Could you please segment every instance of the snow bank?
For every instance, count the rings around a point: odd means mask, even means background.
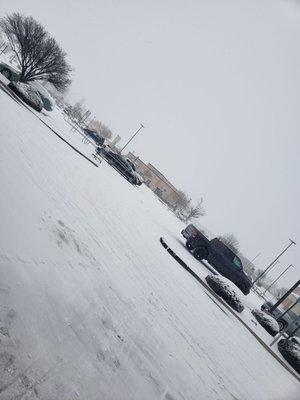
[[[279,326],[276,320],[271,316],[262,311],[253,308],[252,313],[253,315],[262,327],[269,333],[273,336],[274,336],[280,331]]]
[[[10,82],[1,72],[0,74],[0,82],[1,82],[7,86]]]
[[[239,293],[240,291],[232,282],[225,278],[218,275],[208,275],[205,279],[209,285],[214,291],[217,294],[228,304],[235,310],[240,313],[244,310],[244,306]]]

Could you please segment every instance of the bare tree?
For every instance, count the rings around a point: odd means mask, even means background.
[[[174,193],[175,200],[176,202],[176,207],[175,205],[176,210],[177,210],[181,212],[185,211],[188,207],[190,202],[190,200],[184,191],[180,190],[176,190],[178,191]]]
[[[288,290],[288,289],[280,287],[281,288],[274,287],[273,289],[273,293],[276,298],[278,299],[282,297]]]
[[[72,119],[75,120],[80,121],[83,117],[86,111],[84,108],[83,103],[82,101],[79,101],[72,105],[69,104],[65,109],[66,114]]]
[[[71,68],[66,59],[66,54],[54,39],[48,34],[43,26],[32,17],[25,16],[19,13],[14,13],[0,19],[0,26],[6,35],[11,47],[17,58],[21,72],[20,77],[20,81],[26,82],[34,80],[45,80],[53,84],[57,90],[63,91],[69,86],[71,82],[70,78]]]
[[[109,127],[105,125],[105,124],[98,120],[94,120],[89,124],[88,128],[92,129],[98,133],[103,137],[109,139],[111,139],[113,135]]]
[[[188,222],[192,220],[192,219],[196,219],[200,217],[205,215],[205,210],[203,206],[203,203],[204,201],[202,197],[197,203],[196,206],[191,206],[188,210],[186,216],[186,222]]]
[[[238,252],[239,248],[239,242],[236,237],[232,234],[224,234],[226,235],[219,236],[218,239],[233,251],[236,253]]]

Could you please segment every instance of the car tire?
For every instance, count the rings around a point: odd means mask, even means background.
[[[287,325],[284,320],[279,319],[277,322],[279,326],[279,331],[281,331],[285,329]]]
[[[189,251],[192,251],[193,249],[193,248],[190,242],[188,241],[186,241],[186,246]]]
[[[250,291],[248,287],[242,282],[238,284],[235,285],[244,293],[242,294],[248,295]]]
[[[193,254],[196,259],[200,261],[206,258],[207,256],[207,249],[204,247],[197,247],[199,248],[194,249]]]
[[[11,80],[11,75],[12,75],[10,71],[8,69],[4,69],[1,71],[2,75],[3,75],[9,80]]]

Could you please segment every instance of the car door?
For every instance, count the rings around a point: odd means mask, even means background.
[[[225,276],[226,270],[226,259],[224,256],[223,252],[223,248],[220,244],[218,240],[214,239],[210,241],[211,249],[211,250],[209,254],[208,261],[215,269],[223,275]]]

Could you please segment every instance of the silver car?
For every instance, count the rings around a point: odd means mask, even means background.
[[[261,310],[266,312],[273,316],[277,321],[280,329],[280,331],[286,329],[285,333],[289,334],[292,333],[295,329],[300,323],[300,317],[291,311],[289,311],[283,315],[283,314],[285,310],[278,308],[274,309],[270,314],[269,309],[275,304],[269,301],[267,301],[261,306]],[[300,329],[298,332],[300,333]],[[283,316],[281,317],[282,314]]]

